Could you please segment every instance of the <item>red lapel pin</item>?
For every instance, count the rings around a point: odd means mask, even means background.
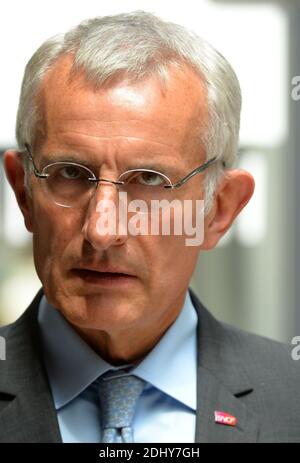
[[[222,424],[232,426],[236,426],[237,420],[234,416],[228,413],[220,411],[215,411],[215,422],[219,424]]]

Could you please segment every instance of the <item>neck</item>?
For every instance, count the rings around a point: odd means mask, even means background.
[[[79,334],[104,360],[113,365],[117,366],[130,363],[137,363],[143,359],[155,346],[176,319],[180,311],[179,309],[171,319],[164,320],[160,319],[158,324],[153,327],[148,326],[143,328],[121,330],[117,332],[109,333],[104,331],[84,328],[76,326],[72,326]]]

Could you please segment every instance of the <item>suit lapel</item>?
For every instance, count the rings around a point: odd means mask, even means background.
[[[42,392],[34,397],[34,391],[30,392],[24,389],[13,399],[9,403],[4,409],[0,415],[0,442],[11,443],[26,443],[30,442],[39,443],[54,443],[61,442],[61,439],[57,423],[56,416],[53,412],[53,408],[48,391]]]
[[[197,408],[195,442],[257,442],[259,429],[257,417],[253,415],[247,407],[243,398],[254,393],[254,389],[239,358],[234,337],[234,330],[229,334],[222,324],[213,318],[191,291],[191,298],[198,314],[198,363],[197,386]],[[215,411],[227,413],[235,417],[237,421],[235,426],[220,424],[215,421]]]
[[[251,414],[241,399],[237,398],[207,369],[200,367],[198,371],[198,388],[197,409],[196,428],[195,441],[198,442],[256,442],[258,433],[258,424],[255,416]],[[232,426],[221,424],[215,422],[215,411],[228,413],[237,419],[236,426]]]
[[[58,425],[56,413],[47,377],[42,361],[37,318],[38,307],[42,294],[41,290],[26,312],[13,324],[6,328],[4,334],[6,341],[7,359],[1,363],[0,378],[0,442],[61,442],[61,438]]]

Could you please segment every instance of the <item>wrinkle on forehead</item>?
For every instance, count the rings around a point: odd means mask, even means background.
[[[152,144],[162,145],[171,148],[173,147],[173,145],[167,143],[159,142],[153,139],[149,139],[145,138],[141,139],[139,137],[135,136],[128,136],[127,134],[125,138],[122,134],[115,133],[110,136],[99,135],[83,134],[79,131],[74,131],[76,130],[70,131],[67,130],[62,132],[67,135],[70,134],[70,136],[78,134],[82,137],[95,138],[93,139],[104,140],[108,140],[121,139],[126,138],[127,141],[145,142],[145,141]]]

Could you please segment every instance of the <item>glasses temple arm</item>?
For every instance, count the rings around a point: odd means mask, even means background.
[[[29,146],[26,142],[24,145],[27,152],[29,158],[32,163],[34,172],[34,174],[38,177],[44,178],[48,176],[46,175],[45,175],[40,172],[39,171],[36,165]]]
[[[212,164],[217,160],[216,156],[214,157],[199,167],[195,169],[182,179],[176,183],[171,186],[171,188],[179,188],[194,176],[199,173],[204,171],[205,170]],[[223,165],[225,168],[225,164],[223,161]]]

